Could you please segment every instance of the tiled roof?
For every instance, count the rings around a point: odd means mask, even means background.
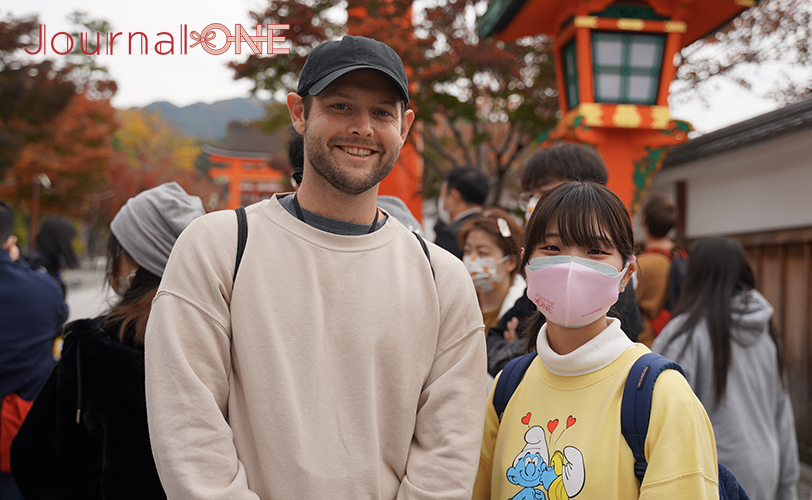
[[[701,136],[674,147],[664,161],[663,168],[670,168],[699,159],[703,159],[749,145],[767,141],[781,136],[812,127],[812,98],[808,98],[799,102],[787,105],[779,109],[727,127]]]

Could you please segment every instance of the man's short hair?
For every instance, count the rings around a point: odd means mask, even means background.
[[[453,189],[460,193],[462,200],[471,205],[484,206],[489,192],[489,182],[487,176],[479,170],[471,166],[461,166],[453,169],[447,173],[445,180],[448,192]]]
[[[661,193],[654,192],[649,194],[644,203],[642,212],[643,216],[643,223],[651,236],[654,238],[664,238],[675,225],[677,217],[676,205],[667,197]]]
[[[529,192],[552,182],[591,181],[605,186],[608,180],[608,172],[601,156],[594,150],[582,145],[565,142],[561,142],[545,148],[533,154],[524,166],[521,179],[521,187],[523,191]]]
[[[4,201],[0,199],[0,243],[4,243],[13,233],[14,223],[14,213],[12,208]]]

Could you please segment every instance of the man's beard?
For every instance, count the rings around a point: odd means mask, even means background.
[[[308,159],[315,172],[323,178],[332,186],[342,193],[356,195],[367,191],[382,181],[392,170],[399,156],[399,151],[384,151],[381,144],[361,145],[354,141],[348,141],[355,147],[371,149],[376,151],[379,159],[364,176],[360,178],[350,175],[331,158],[330,153],[335,144],[341,142],[334,139],[329,141],[326,146],[309,135],[306,129],[304,143]]]

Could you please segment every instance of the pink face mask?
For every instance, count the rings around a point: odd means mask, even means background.
[[[585,326],[605,315],[618,298],[620,283],[630,264],[636,260],[633,255],[620,273],[614,266],[582,258],[562,255],[560,256],[540,257],[530,260],[526,267],[528,285],[527,296],[537,307],[547,320],[565,327],[574,328]]]

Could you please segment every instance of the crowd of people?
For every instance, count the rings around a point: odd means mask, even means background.
[[[70,244],[77,234],[65,219],[46,219],[31,264],[19,255],[11,207],[0,200],[0,498],[268,499],[297,497],[438,499],[717,498],[740,485],[752,499],[797,499],[798,449],[771,305],[759,294],[742,246],[727,237],[701,240],[688,253],[669,238],[676,220],[675,204],[660,194],[651,194],[642,209],[644,248],[636,248],[632,220],[620,199],[606,187],[608,172],[598,152],[581,145],[560,143],[535,151],[522,168],[520,205],[524,218],[488,204],[489,178],[471,165],[450,170],[440,188],[435,242],[426,241],[421,226],[400,199],[378,196],[378,185],[394,166],[413,121],[407,75],[399,57],[389,46],[368,38],[348,36],[319,45],[310,54],[287,104],[298,139],[289,144],[294,190],[235,211],[205,213],[201,200],[171,181],[130,198],[111,222],[107,250],[107,283],[120,298],[103,316],[68,323],[61,270],[79,265]],[[654,374],[644,450],[633,450],[621,433],[629,371],[654,351],[678,363]],[[61,357],[52,355],[53,341],[64,337]],[[501,390],[512,383],[504,405]]]

